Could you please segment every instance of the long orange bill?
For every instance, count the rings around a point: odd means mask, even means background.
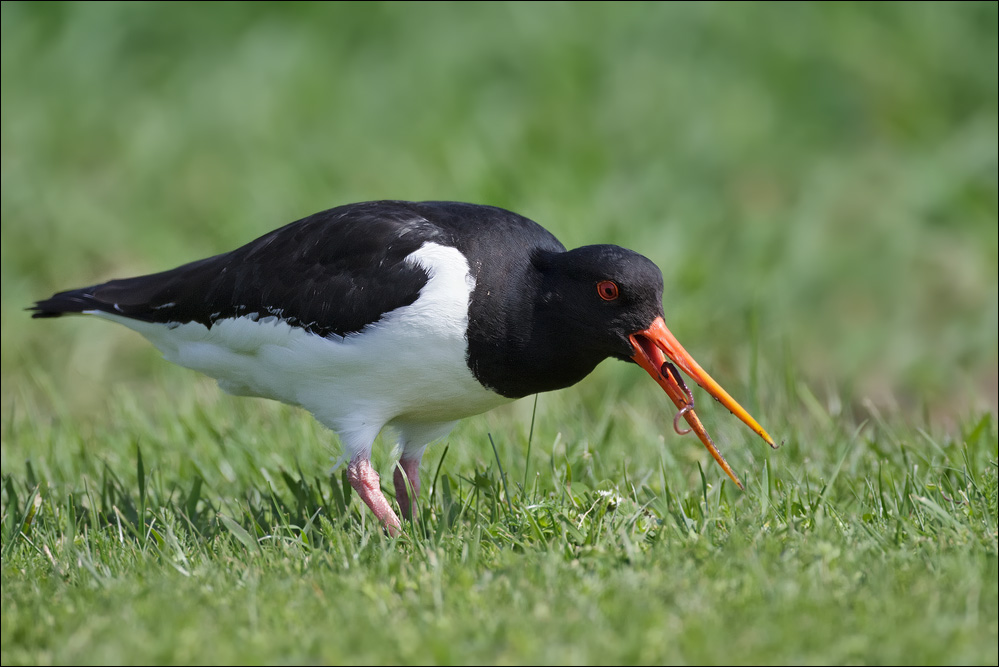
[[[743,486],[712,441],[693,409],[693,399],[680,377],[674,377],[675,370],[667,360],[672,362],[774,448],[778,447],[773,440],[748,412],[737,403],[717,382],[713,380],[687,352],[668,329],[661,317],[657,317],[648,328],[629,336],[635,352],[632,358],[659,383],[713,457],[739,488]]]

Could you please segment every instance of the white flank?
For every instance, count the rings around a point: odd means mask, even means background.
[[[221,388],[228,393],[270,398],[305,408],[342,437],[348,455],[369,454],[376,434],[387,424],[398,429],[402,446],[412,457],[430,441],[445,436],[458,419],[486,411],[510,400],[482,387],[466,365],[468,305],[475,284],[465,258],[457,249],[428,242],[404,260],[422,266],[430,276],[415,303],[392,311],[354,335],[324,338],[290,325],[275,315],[257,318],[255,314],[216,321],[210,329],[199,323],[148,323],[101,311],[87,312],[123,324],[151,340],[167,360],[217,379]]]

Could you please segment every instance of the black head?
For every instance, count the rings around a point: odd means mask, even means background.
[[[508,273],[479,283],[470,309],[469,342],[469,365],[476,377],[485,385],[506,396],[515,397],[567,387],[581,380],[608,356],[628,360],[635,354],[628,336],[648,328],[662,312],[661,301],[663,283],[660,271],[650,260],[634,252],[616,246],[599,245],[569,251],[538,248],[524,255],[525,263]]]
[[[647,329],[657,317],[662,316],[663,279],[659,268],[649,259],[633,251],[613,245],[591,245],[560,253],[545,254],[537,258],[536,263],[543,277],[538,312],[539,321],[560,329],[557,340],[588,360],[612,357],[628,360],[635,354],[629,338],[632,334]]]

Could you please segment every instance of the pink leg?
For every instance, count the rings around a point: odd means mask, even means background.
[[[369,459],[358,456],[349,463],[347,471],[348,480],[355,491],[373,512],[392,537],[401,534],[401,524],[381,490],[378,474],[372,467]]]
[[[394,484],[396,492],[396,498],[401,510],[402,516],[414,521],[416,513],[416,505],[420,490],[420,483],[419,470],[420,458],[401,458],[394,474]],[[406,483],[407,478],[412,491],[412,500],[409,494]],[[406,474],[404,479],[403,472]]]

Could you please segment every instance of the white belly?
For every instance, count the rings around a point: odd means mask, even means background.
[[[350,452],[368,449],[378,432],[390,422],[405,430],[421,430],[420,425],[442,424],[489,410],[511,400],[484,388],[471,373],[466,363],[468,304],[474,285],[466,260],[458,250],[428,242],[405,259],[422,266],[431,276],[414,303],[390,312],[358,333],[324,338],[272,316],[255,319],[250,316],[216,321],[210,329],[200,323],[170,324],[148,323],[98,311],[92,313],[128,326],[149,339],[168,360],[217,379],[221,388],[229,393],[264,397],[303,407],[339,434]]]

